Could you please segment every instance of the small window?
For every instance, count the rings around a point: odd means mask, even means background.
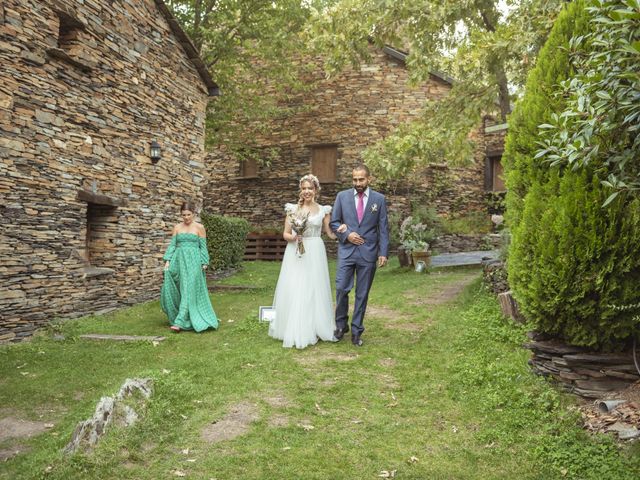
[[[501,163],[501,156],[498,155],[494,156],[487,156],[485,162],[485,191],[506,191],[503,175],[503,167]]]
[[[78,68],[83,71],[88,72],[95,66],[95,61],[94,57],[88,50],[88,46],[94,43],[86,29],[84,24],[70,13],[63,10],[55,10],[59,23],[57,42],[57,47],[47,49],[47,53],[52,57],[62,60]]]
[[[114,272],[110,268],[114,257],[115,249],[114,241],[117,236],[117,225],[118,219],[117,208],[109,205],[100,205],[87,203],[86,231],[85,242],[85,253],[84,257],[88,265],[98,273],[106,274]]]
[[[333,145],[325,146],[312,147],[312,153],[311,170],[313,174],[317,176],[320,182],[337,182],[337,163],[338,153],[337,146]]]
[[[245,159],[240,161],[240,167],[239,176],[242,178],[256,178],[258,175],[258,165],[256,159]]]
[[[64,11],[58,10],[57,13],[59,20],[58,47],[64,50],[73,50],[75,45],[78,43],[79,32],[84,29],[84,24],[74,17]]]
[[[78,200],[85,202],[86,207],[85,230],[81,234],[82,246],[76,251],[84,262],[83,274],[87,277],[93,277],[101,275],[113,274],[117,250],[116,242],[119,237],[119,212],[118,207],[125,205],[126,201],[90,191],[80,190],[78,194]]]

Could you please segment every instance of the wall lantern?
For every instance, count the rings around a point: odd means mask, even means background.
[[[156,164],[161,158],[161,146],[154,140],[153,140],[150,145],[150,157],[151,159],[153,164]]]

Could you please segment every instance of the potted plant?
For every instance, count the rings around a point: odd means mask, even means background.
[[[422,218],[417,215],[412,215],[405,218],[400,227],[400,235],[401,245],[405,251],[410,254],[414,265],[419,261],[423,261],[427,267],[430,263],[431,252],[430,245],[438,237],[437,217],[433,214],[429,213],[428,218]]]

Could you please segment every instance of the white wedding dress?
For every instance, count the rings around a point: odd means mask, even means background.
[[[319,339],[332,342],[335,326],[334,309],[325,247],[321,234],[324,216],[331,212],[331,206],[320,206],[318,213],[309,216],[303,238],[305,253],[299,256],[296,251],[296,242],[289,242],[286,248],[274,297],[275,318],[271,322],[269,329],[269,336],[283,341],[283,347],[295,347],[300,349],[315,344]],[[285,209],[287,213],[294,211],[298,205],[286,204]]]

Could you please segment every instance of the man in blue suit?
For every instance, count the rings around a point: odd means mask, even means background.
[[[389,243],[388,223],[385,196],[369,188],[370,172],[366,165],[359,164],[352,171],[353,189],[345,190],[338,193],[332,212],[330,226],[338,238],[338,260],[336,276],[336,330],[333,334],[338,341],[349,331],[348,319],[349,293],[354,285],[354,274],[356,278],[355,304],[351,323],[352,343],[356,346],[362,346],[361,336],[364,331],[363,322],[369,294],[377,266],[382,267],[387,263]],[[346,230],[339,232],[338,228],[343,224],[347,226]]]

